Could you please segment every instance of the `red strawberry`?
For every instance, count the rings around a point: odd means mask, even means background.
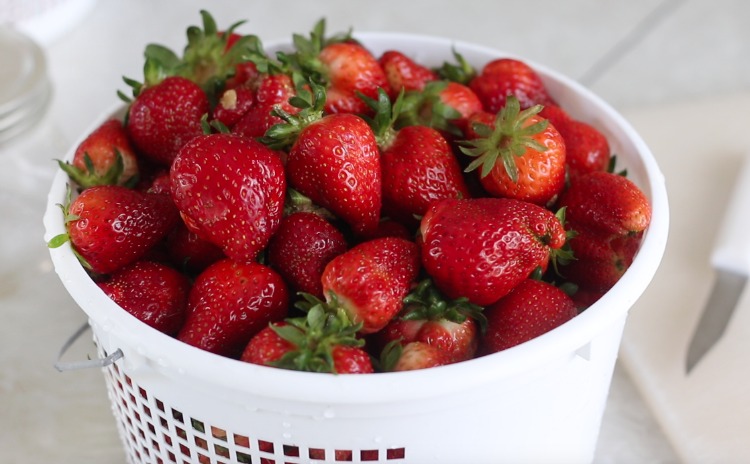
[[[555,198],[565,186],[565,170],[566,154],[565,143],[559,132],[545,120],[536,115],[542,108],[537,106],[521,111],[517,100],[511,96],[507,104],[498,114],[492,127],[473,123],[472,130],[481,136],[465,142],[461,149],[464,154],[476,158],[467,166],[466,171],[471,171],[480,167],[480,181],[485,190],[492,196],[520,199],[541,205],[545,205]]]
[[[345,374],[361,374],[375,372],[368,353],[362,349],[363,341],[355,337],[357,326],[351,325],[349,321],[340,319],[333,313],[326,313],[321,305],[311,307],[306,317],[296,318],[272,324],[262,330],[249,341],[241,357],[241,361],[293,370]]]
[[[116,119],[109,119],[99,126],[80,143],[76,150],[71,164],[58,161],[60,166],[79,187],[86,188],[96,185],[125,185],[135,180],[139,172],[137,157],[131,145],[126,132],[121,122]]]
[[[212,243],[202,239],[196,234],[190,231],[184,223],[180,222],[166,237],[165,245],[166,251],[172,263],[177,267],[191,273],[199,273],[213,263],[226,257],[221,248]]]
[[[387,78],[377,59],[364,47],[347,36],[330,38],[325,36],[325,20],[320,20],[315,26],[308,40],[298,35],[294,42],[297,50],[294,59],[301,67],[306,76],[311,76],[316,80],[325,84],[327,96],[325,107],[326,113],[355,113],[359,114],[367,112],[368,108],[357,94],[361,94],[375,99],[379,88],[389,89]]]
[[[582,229],[568,241],[575,258],[560,268],[560,274],[567,280],[576,284],[581,290],[591,292],[600,295],[609,290],[622,276],[632,263],[642,239],[642,232],[611,237],[607,237],[593,233],[586,229]]]
[[[394,101],[401,91],[422,91],[427,83],[438,79],[437,74],[430,69],[416,62],[411,58],[400,51],[396,50],[388,50],[381,55],[378,61],[384,71],[391,91],[389,95]]]
[[[255,138],[263,136],[269,128],[276,124],[283,123],[282,119],[271,112],[277,105],[282,110],[290,114],[298,113],[300,109],[292,106],[288,100],[296,94],[295,86],[290,76],[283,74],[268,74],[261,77],[255,96],[255,102],[232,127],[232,132],[250,138]]]
[[[277,125],[267,133],[263,141],[273,148],[284,148],[290,146],[286,162],[286,170],[290,186],[319,206],[325,208],[349,225],[357,235],[365,236],[377,230],[382,200],[380,156],[375,135],[366,121],[357,115],[347,113],[323,115],[322,106],[326,100],[323,88],[312,83],[313,94],[306,96],[309,104],[295,116],[276,108],[275,113],[286,120],[286,125]]]
[[[175,225],[179,220],[178,213],[169,197],[161,194],[147,194],[120,186],[92,186],[84,191],[65,209],[67,233],[53,238],[50,242],[51,247],[59,246],[69,239],[73,248],[86,267],[95,273],[108,274],[136,261],[148,253]]]
[[[594,171],[604,171],[608,169],[610,161],[610,150],[609,143],[605,135],[597,129],[589,124],[572,118],[559,106],[552,104],[548,104],[538,113],[542,117],[549,120],[562,136],[566,146],[566,164],[568,168],[569,175],[574,176]]]
[[[265,248],[278,226],[282,216],[286,185],[283,165],[278,155],[259,142],[229,134],[212,134],[196,137],[184,147],[174,161],[170,173],[173,198],[188,228],[200,237],[221,247],[226,255],[240,262],[253,262],[260,251]]]
[[[373,335],[376,345],[384,348],[389,343],[397,341],[403,345],[413,342],[422,342],[439,348],[443,354],[445,363],[454,363],[472,358],[476,351],[479,339],[478,320],[482,326],[485,321],[481,312],[482,308],[463,299],[448,301],[440,294],[429,279],[424,279],[404,300],[405,306],[400,315],[389,323],[385,328]]]
[[[522,109],[526,109],[538,104],[545,105],[549,103],[554,103],[552,99],[548,94],[545,85],[537,73],[529,65],[522,61],[508,58],[501,58],[489,62],[483,68],[480,73],[471,79],[469,86],[477,95],[482,102],[485,110],[494,114],[501,110],[505,105],[507,96],[512,95],[517,98]]]
[[[566,150],[566,163],[571,177],[595,171],[606,171],[610,163],[610,148],[609,143],[605,135],[593,126],[582,121],[572,120],[563,126],[560,132],[565,142]]]
[[[449,199],[433,203],[421,221],[420,234],[422,264],[437,286],[449,298],[467,297],[471,303],[483,306],[493,303],[502,297],[538,267],[545,266],[548,259],[565,244],[566,233],[559,219],[550,211],[531,203],[511,199],[489,198]]]
[[[420,341],[414,341],[402,345],[392,345],[392,352],[388,353],[389,346],[384,354],[383,370],[396,372],[401,371],[408,371],[436,367],[447,364],[445,354],[439,347]]]
[[[394,218],[412,218],[424,215],[431,203],[437,200],[448,198],[466,198],[470,196],[459,165],[450,146],[442,135],[434,129],[424,126],[408,126],[400,130],[392,144],[383,148],[381,161],[383,182],[383,208],[384,214]]]
[[[249,110],[255,104],[255,94],[253,90],[248,87],[241,86],[227,89],[221,94],[220,98],[212,112],[212,119],[220,122],[226,127],[231,129]]]
[[[592,172],[578,177],[572,181],[570,187],[560,196],[559,207],[566,207],[566,218],[574,230],[585,228],[603,236],[620,235],[640,232],[646,229],[650,223],[651,209],[648,199],[636,184],[624,176],[608,172]]]
[[[385,91],[381,90],[377,101],[368,98],[364,99],[376,113],[371,123],[376,136],[381,153],[381,158],[383,215],[390,217],[406,224],[417,222],[415,217],[421,217],[433,201],[448,198],[467,198],[469,194],[461,169],[449,144],[440,132],[430,127],[419,125],[407,126],[397,130],[394,125],[401,112],[401,97],[392,105]]]
[[[272,321],[279,321],[287,315],[289,298],[287,287],[282,278],[274,271],[268,267],[257,263],[238,263],[227,258],[213,264],[198,275],[189,294],[187,318],[178,335],[179,340],[207,351],[230,357],[239,357],[249,340]]]
[[[202,133],[201,118],[209,112],[209,101],[204,91],[195,83],[183,77],[171,76],[155,85],[142,90],[130,105],[126,127],[131,140],[140,151],[152,161],[169,166],[183,145]]]
[[[403,299],[408,293],[419,271],[419,254],[417,245],[411,241],[392,237],[386,237],[363,242],[331,260],[325,268],[322,277],[323,291],[329,306],[343,308],[354,323],[362,323],[361,334],[369,334],[382,329],[403,308]]]
[[[530,279],[526,279],[517,285],[509,294],[484,310],[488,323],[486,332],[482,338],[482,353],[487,354],[501,351],[538,337],[561,325],[576,316],[578,312],[572,299],[564,292],[553,285],[546,282]]]
[[[289,284],[293,290],[309,293],[319,298],[323,298],[321,276],[325,267],[331,259],[347,250],[347,243],[343,235],[339,230],[320,215],[310,212],[296,212],[283,218],[277,231],[272,238],[268,247],[268,258],[270,266],[276,270]]]
[[[436,80],[427,83],[422,91],[412,91],[405,95],[405,109],[399,120],[399,125],[424,125],[440,130],[445,136],[450,138],[461,134],[467,123],[467,119],[473,114],[483,110],[482,104],[475,92],[465,85],[453,81]]]
[[[108,280],[98,283],[99,287],[116,303],[128,312],[146,324],[168,335],[175,335],[183,324],[190,283],[187,277],[170,267],[152,261],[138,261],[112,274]]]
[[[573,119],[571,117],[563,108],[555,104],[548,103],[544,105],[538,115],[547,120],[560,131],[563,126]]]

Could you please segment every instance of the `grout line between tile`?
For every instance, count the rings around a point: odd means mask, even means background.
[[[680,6],[686,1],[684,0],[663,0],[628,33],[623,37],[611,48],[606,52],[585,72],[579,77],[579,82],[588,87],[589,87],[626,55],[631,50],[645,39],[647,35],[657,28],[658,26]]]

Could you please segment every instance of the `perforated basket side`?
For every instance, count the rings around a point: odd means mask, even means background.
[[[301,446],[266,435],[261,431],[229,430],[225,426],[212,422],[213,418],[195,417],[188,411],[178,409],[167,398],[157,397],[133,380],[116,362],[103,369],[112,409],[128,460],[132,464],[150,463],[211,464],[250,463],[273,464],[289,463],[342,462],[395,463],[404,462],[406,451],[405,447],[392,448],[344,449],[331,448],[322,443],[318,446]],[[101,346],[94,337],[100,357],[106,357],[108,353]]]

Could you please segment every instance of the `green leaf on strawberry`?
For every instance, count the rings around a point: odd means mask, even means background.
[[[463,142],[460,149],[464,154],[475,158],[464,171],[469,172],[481,167],[481,176],[486,177],[500,158],[508,175],[514,182],[518,182],[518,169],[515,161],[515,157],[523,156],[529,148],[538,152],[545,152],[547,148],[534,139],[533,135],[543,132],[548,124],[548,120],[542,120],[533,124],[526,126],[527,121],[541,111],[542,105],[536,105],[521,111],[518,99],[513,96],[508,96],[506,104],[497,114],[494,128],[476,123],[473,128],[481,137],[476,139]]]

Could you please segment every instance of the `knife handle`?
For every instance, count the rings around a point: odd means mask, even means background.
[[[747,155],[744,160],[735,184],[720,226],[718,230],[717,240],[711,258],[713,267],[724,269],[742,275],[750,275],[750,159]]]

